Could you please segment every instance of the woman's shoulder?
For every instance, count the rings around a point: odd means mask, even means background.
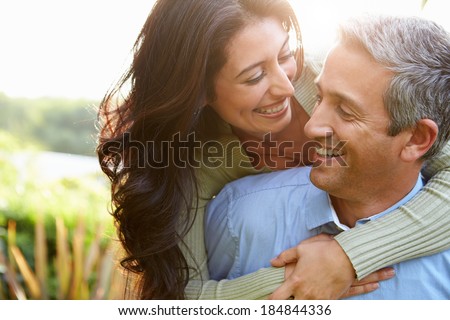
[[[250,160],[243,149],[239,139],[231,132],[223,132],[206,141],[202,141],[201,147],[197,152],[196,158],[198,159],[197,174],[198,185],[203,198],[210,198],[217,194],[222,189],[224,185],[239,178],[252,174],[261,172],[261,170],[256,170],[252,165]]]
[[[314,81],[320,73],[322,67],[323,61],[325,55],[322,53],[318,54],[305,54],[305,61],[300,78],[294,83],[295,93],[295,98],[305,110],[309,114],[311,114],[315,104],[316,99],[317,91]]]

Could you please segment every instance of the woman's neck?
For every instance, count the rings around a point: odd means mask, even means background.
[[[236,130],[232,130],[238,137],[241,142],[244,149],[252,162],[253,166],[257,169],[261,169],[265,167],[274,170],[279,170],[306,165],[310,164],[308,154],[311,144],[308,140],[303,131],[304,126],[309,119],[308,115],[296,100],[292,97],[292,119],[288,126],[283,130],[277,133],[268,133],[262,137],[256,137]]]

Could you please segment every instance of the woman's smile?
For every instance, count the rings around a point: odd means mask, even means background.
[[[287,97],[283,103],[278,102],[268,106],[258,108],[253,111],[265,117],[271,118],[275,118],[280,116],[284,114],[288,109],[290,105],[289,103],[290,99],[288,98]]]
[[[214,111],[225,121],[232,126],[234,132],[240,132],[246,135],[260,138],[269,132],[278,133],[287,128],[292,118],[291,101],[294,91],[292,81],[297,71],[297,65],[289,45],[289,36],[279,20],[272,18],[266,18],[256,22],[252,23],[236,34],[229,44],[227,62],[220,71],[215,82],[215,88],[216,98],[210,104]]]

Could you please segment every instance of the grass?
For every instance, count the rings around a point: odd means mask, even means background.
[[[10,135],[0,132],[0,175],[2,179],[0,186],[0,299],[123,299],[124,280],[117,263],[119,245],[115,240],[115,234],[112,218],[108,213],[109,193],[106,181],[100,173],[71,178],[63,178],[50,180],[44,179],[38,170],[28,170],[31,166],[26,166],[27,170],[19,169],[11,159],[17,150],[23,148],[19,141]]]
[[[56,255],[49,255],[48,241],[43,220],[38,220],[35,225],[33,266],[28,261],[17,243],[17,225],[13,220],[9,221],[7,231],[7,246],[0,246],[0,262],[4,275],[3,287],[0,291],[0,298],[5,299],[63,299],[67,300],[106,299],[122,299],[124,290],[124,279],[116,264],[117,248],[115,241],[104,241],[102,233],[98,233],[89,243],[86,238],[86,226],[83,220],[79,221],[71,237],[62,219],[56,219]]]

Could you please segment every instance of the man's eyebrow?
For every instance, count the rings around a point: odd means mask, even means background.
[[[243,69],[235,78],[238,78],[243,74],[260,65],[264,63],[264,61],[259,61]],[[287,35],[286,39],[283,44],[280,51],[284,48],[289,41],[289,35]]]
[[[343,92],[332,91],[328,91],[328,94],[334,97],[336,97],[343,101],[345,101],[349,103],[351,105],[357,107],[359,107],[360,104],[353,98],[347,94]],[[321,92],[323,91],[321,87],[319,82],[319,78],[315,78],[314,82],[318,90]]]

